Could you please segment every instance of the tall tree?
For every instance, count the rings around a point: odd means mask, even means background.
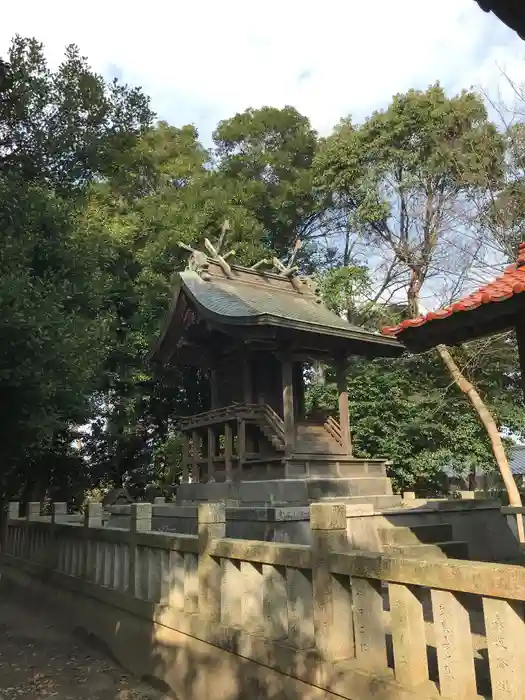
[[[71,454],[70,445],[76,434],[76,427],[97,414],[93,399],[101,363],[106,353],[106,338],[110,319],[103,306],[106,278],[97,247],[79,226],[87,184],[105,177],[123,164],[127,148],[133,145],[152,119],[147,100],[140,90],[105,81],[93,72],[74,46],[68,47],[63,63],[54,72],[47,66],[42,45],[35,40],[15,37],[2,68],[0,91],[0,312],[0,339],[3,350],[0,360],[0,391],[4,397],[0,435],[0,500],[22,490],[27,496],[32,488],[38,496],[53,477],[53,470],[65,470],[64,459],[77,469],[81,462]],[[59,446],[63,461],[49,457]]]
[[[319,203],[312,185],[312,164],[317,150],[318,138],[307,119],[290,106],[280,109],[268,107],[247,110],[219,123],[213,135],[217,165],[217,177],[222,186],[235,191],[247,209],[261,225],[266,246],[280,255],[288,254],[295,238],[308,239],[314,230],[319,210]]]
[[[505,141],[506,150],[504,178],[493,187],[478,203],[482,224],[486,232],[490,234],[492,243],[501,251],[508,261],[514,261],[518,246],[524,240],[525,206],[525,82],[518,83],[502,72],[503,83],[508,87],[513,98],[511,102],[500,99],[495,101],[488,95],[484,96],[496,113],[501,126]]]
[[[84,228],[105,249],[113,281],[107,297],[113,320],[113,345],[102,377],[107,421],[96,430],[90,444],[97,464],[117,482],[127,478],[131,468],[150,473],[156,459],[172,459],[176,451],[164,447],[174,445],[177,415],[198,410],[204,399],[200,376],[186,371],[159,378],[152,375],[143,357],[153,343],[171,295],[172,274],[184,266],[187,254],[179,247],[180,242],[199,247],[204,237],[216,238],[225,219],[230,222],[229,243],[236,251],[235,262],[250,264],[270,254],[288,252],[298,235],[305,233],[308,219],[313,217],[315,198],[312,192],[311,165],[318,139],[306,119],[290,108],[282,110],[266,108],[246,112],[221,123],[215,133],[215,148],[209,153],[200,144],[194,127],[178,129],[161,122],[146,132],[129,155],[127,171],[92,187]]]
[[[445,474],[450,472],[462,477],[482,472],[495,466],[490,442],[483,426],[461,393],[455,391],[448,371],[435,353],[404,357],[398,360],[354,360],[349,367],[348,380],[353,444],[358,455],[373,457],[383,455],[391,459],[390,475],[397,490],[415,489],[421,493],[436,495],[446,487]],[[467,378],[481,390],[489,408],[516,438],[525,437],[525,407],[521,399],[521,383],[516,373],[517,349],[512,337],[508,334],[467,344],[454,351],[454,358]],[[337,267],[321,275],[320,288],[325,300],[335,312],[344,316],[351,296],[352,322],[374,328],[399,322],[406,313],[406,304],[374,303],[370,274],[362,267]],[[313,410],[337,411],[337,393],[333,374],[329,369],[323,382],[312,382],[307,395],[308,405]]]
[[[474,195],[480,190],[484,191],[502,179],[504,144],[494,125],[488,120],[485,106],[478,95],[467,91],[449,99],[438,84],[425,91],[410,90],[407,94],[396,95],[387,110],[375,113],[360,126],[345,120],[327,141],[317,159],[318,181],[332,193],[335,204],[343,207],[351,214],[354,231],[375,248],[375,254],[404,270],[408,312],[411,317],[419,315],[422,288],[434,279],[447,281],[457,270],[451,268],[451,261],[460,262],[461,271],[468,251],[478,251],[477,240],[471,241],[465,228]],[[510,470],[497,422],[472,382],[465,377],[448,349],[442,344],[436,349],[455,383],[470,401],[486,430],[512,504],[520,504],[520,497]],[[453,248],[461,250],[463,258],[449,254]]]

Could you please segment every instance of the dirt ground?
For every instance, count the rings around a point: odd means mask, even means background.
[[[126,673],[102,652],[80,637],[72,635],[56,627],[43,610],[38,610],[31,601],[21,599],[0,584],[0,700],[32,700],[51,698],[55,700],[176,700],[173,696],[167,695],[140,682]]]

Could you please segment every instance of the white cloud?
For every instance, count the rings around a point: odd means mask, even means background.
[[[51,63],[59,62],[64,45],[76,42],[95,68],[107,75],[117,72],[127,81],[140,84],[153,98],[153,108],[163,117],[175,123],[194,122],[206,140],[217,121],[249,106],[292,104],[309,117],[316,128],[325,133],[343,116],[351,113],[358,119],[388,102],[393,93],[413,87],[424,87],[437,79],[450,89],[479,85],[495,90],[499,80],[499,65],[518,78],[523,73],[525,44],[491,15],[484,14],[473,0],[371,0],[366,3],[355,0],[267,0],[260,2],[241,0],[194,0],[190,2],[156,0],[135,7],[120,0],[95,0],[81,5],[61,0],[28,0],[3,7],[0,31],[0,53],[4,53],[15,32],[43,40]]]

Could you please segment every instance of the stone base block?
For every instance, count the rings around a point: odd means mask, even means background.
[[[361,497],[392,496],[391,480],[383,476],[360,476],[348,478],[327,478],[295,479],[237,482],[184,483],[179,486],[177,493],[177,503],[183,505],[214,501],[250,506],[279,504],[305,506],[317,501],[351,498],[354,502]]]

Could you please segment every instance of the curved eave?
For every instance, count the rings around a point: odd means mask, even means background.
[[[334,327],[287,319],[269,314],[248,315],[244,316],[223,315],[211,310],[199,301],[189,288],[184,285],[184,292],[191,301],[199,315],[204,319],[215,325],[219,325],[225,329],[229,326],[244,327],[270,327],[287,329],[330,337],[370,344],[384,348],[384,356],[400,356],[404,351],[404,347],[397,340],[367,332],[356,331],[351,328]]]

